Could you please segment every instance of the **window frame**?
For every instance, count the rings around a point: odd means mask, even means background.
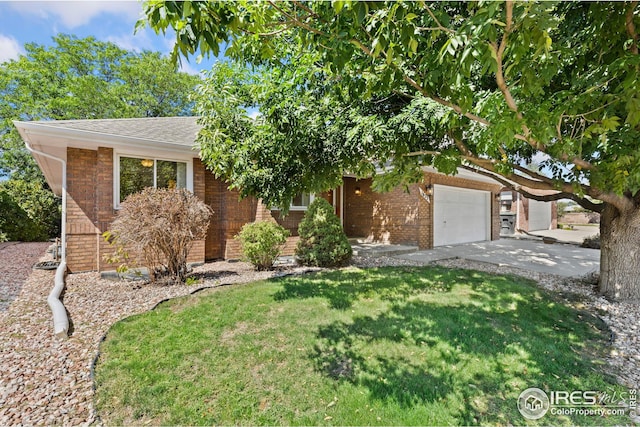
[[[163,161],[179,163],[186,163],[186,189],[193,193],[193,157],[169,156],[160,155],[150,156],[138,153],[122,152],[114,152],[114,165],[113,169],[114,173],[113,180],[113,206],[115,210],[119,210],[121,201],[120,198],[120,160],[122,157],[126,158],[141,159],[139,160],[148,159],[153,160],[153,182],[154,188],[157,188],[157,161]]]
[[[293,200],[292,198],[292,201],[289,206],[289,212],[304,212],[308,210],[308,206],[297,206],[292,204]],[[309,196],[309,205],[313,202],[316,197],[316,193],[305,193],[310,195]],[[280,207],[270,207],[270,210],[275,211],[280,211]],[[305,194],[304,192],[302,193]]]
[[[289,207],[289,211],[297,211],[302,212],[307,211],[309,206],[305,206],[301,205],[302,206],[293,205],[293,198],[292,200]],[[309,205],[314,201],[315,197],[316,197],[314,193],[309,193],[301,192],[301,194],[309,194]]]

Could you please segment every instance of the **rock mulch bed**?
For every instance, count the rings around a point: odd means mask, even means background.
[[[151,309],[160,301],[192,293],[200,288],[236,283],[244,283],[285,274],[303,272],[307,269],[284,267],[275,272],[255,272],[245,263],[217,262],[194,269],[201,279],[201,283],[190,286],[155,286],[129,282],[102,280],[97,272],[69,275],[63,300],[71,317],[72,333],[68,340],[57,340],[52,333],[51,315],[46,298],[52,286],[54,271],[28,271],[34,252],[42,254],[47,246],[31,247],[20,244],[1,248],[0,277],[5,277],[9,268],[15,274],[16,282],[28,272],[29,276],[18,289],[15,284],[12,292],[22,289],[6,310],[0,311],[0,425],[45,425],[56,424],[87,425],[97,421],[93,406],[93,387],[90,370],[101,340],[112,324],[128,316]],[[610,302],[594,296],[590,288],[581,286],[588,308],[597,309],[615,333],[614,350],[608,362],[621,368],[621,380],[637,389],[639,368],[637,330],[639,316],[637,306]],[[575,286],[555,276],[526,273],[546,287],[563,292],[568,290],[575,291]],[[440,263],[448,266],[479,269],[492,272],[520,274],[524,273],[487,264],[453,260]],[[361,267],[390,265],[418,265],[414,263],[390,258],[369,258],[357,257],[353,264]],[[12,247],[11,257],[6,257],[4,252]]]
[[[149,310],[163,300],[190,294],[201,288],[248,282],[264,279],[285,273],[295,273],[307,270],[298,268],[281,269],[274,272],[256,272],[246,263],[223,262],[207,264],[194,270],[202,279],[201,283],[190,286],[164,286],[142,285],[138,282],[102,280],[97,272],[68,275],[63,301],[70,315],[72,333],[68,340],[57,340],[52,333],[52,318],[46,299],[53,285],[54,271],[30,271],[31,262],[23,265],[21,269],[31,273],[22,286],[22,291],[8,309],[0,313],[0,425],[87,425],[96,421],[93,405],[93,387],[90,371],[101,340],[112,324],[128,316]],[[17,249],[12,255],[14,264],[21,257]],[[40,256],[46,250],[46,245],[40,248]]]
[[[24,243],[10,242],[0,243],[0,312],[5,311],[20,293],[24,282],[28,278],[31,273],[31,266],[37,262],[41,257],[50,244],[45,242]],[[19,258],[20,262],[16,262]]]

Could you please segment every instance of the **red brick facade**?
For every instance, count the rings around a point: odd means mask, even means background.
[[[100,147],[97,151],[73,148],[67,148],[67,264],[70,272],[76,272],[97,270],[101,271],[115,269],[116,266],[107,262],[105,257],[112,253],[113,249],[101,235],[108,229],[116,214],[114,207],[114,178],[113,149]],[[194,159],[194,193],[204,199],[205,193],[205,182],[206,172],[199,159]],[[195,242],[188,258],[188,262],[203,262],[205,252],[205,241]]]
[[[433,205],[420,196],[419,188],[429,184],[440,184],[489,191],[495,194],[500,190],[500,186],[454,177],[425,173],[424,183],[410,185],[408,193],[400,188],[384,194],[372,192],[370,179],[360,180],[345,178],[342,191],[324,193],[320,195],[334,205],[338,216],[343,218],[345,231],[349,237],[363,237],[373,241],[410,244],[425,248],[433,248]],[[70,272],[114,270],[115,266],[105,261],[105,255],[111,254],[113,250],[103,238],[102,233],[108,229],[116,214],[114,207],[114,154],[112,148],[100,148],[94,150],[67,148],[68,201],[67,210],[67,262]],[[206,260],[241,258],[240,245],[234,238],[244,224],[258,220],[275,220],[292,233],[283,250],[284,255],[292,255],[298,240],[297,231],[298,225],[304,215],[303,211],[293,211],[283,218],[278,211],[271,211],[255,198],[240,199],[238,192],[228,190],[227,185],[207,171],[199,158],[193,158],[193,192],[212,208],[213,214],[206,239],[195,243],[189,256],[189,262],[202,262]],[[492,216],[491,239],[499,238],[499,204],[496,198],[492,197]],[[356,186],[361,194],[356,196]]]
[[[501,185],[478,182],[466,179],[430,173],[425,173],[423,183],[410,185],[407,191],[399,187],[387,193],[377,193],[371,190],[371,179],[359,180],[345,177],[344,186],[345,197],[344,218],[344,228],[347,236],[394,244],[405,244],[417,246],[422,249],[433,249],[433,205],[420,195],[420,187],[424,188],[427,185],[446,185],[479,190],[490,191],[493,195],[498,194]],[[499,206],[496,197],[491,197],[491,240],[499,239],[500,225],[498,212]],[[356,188],[359,188],[360,195],[356,195]]]

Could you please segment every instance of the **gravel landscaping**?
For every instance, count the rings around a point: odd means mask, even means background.
[[[152,309],[159,301],[192,293],[203,287],[220,287],[227,284],[244,283],[289,273],[301,273],[308,269],[284,267],[274,272],[254,272],[247,263],[233,262],[210,263],[194,269],[201,282],[191,286],[141,286],[139,282],[110,281],[101,279],[98,273],[69,274],[63,301],[70,315],[72,333],[68,340],[59,340],[53,337],[51,313],[45,300],[53,284],[54,271],[30,270],[32,263],[48,259],[43,254],[49,244],[35,243],[0,246],[0,296],[3,304],[0,308],[0,425],[89,424],[97,421],[93,408],[93,386],[91,376],[91,366],[97,354],[100,341],[112,324],[125,317]],[[475,269],[498,273],[523,275],[539,282],[543,288],[553,290],[569,297],[568,293],[579,294],[580,298],[571,297],[567,300],[597,314],[611,327],[613,343],[608,362],[619,371],[619,381],[631,388],[640,389],[640,343],[638,339],[640,312],[638,304],[612,303],[594,294],[593,287],[582,282],[539,273],[529,272],[488,264],[455,259],[437,262],[446,266]],[[376,258],[356,257],[354,264],[361,267],[389,265],[417,265],[413,262],[383,257]]]

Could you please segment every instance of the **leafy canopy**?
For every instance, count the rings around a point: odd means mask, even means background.
[[[221,46],[228,46],[226,54],[241,64],[248,63],[258,67],[246,71],[261,83],[248,83],[254,90],[231,90],[236,97],[227,111],[204,100],[200,112],[207,116],[200,142],[207,162],[237,185],[278,202],[284,196],[271,189],[284,182],[289,196],[298,186],[313,189],[313,181],[329,170],[331,178],[321,182],[326,188],[339,172],[367,162],[369,170],[378,162],[392,161],[395,169],[385,180],[417,180],[420,165],[433,165],[444,173],[455,173],[456,167],[471,168],[515,187],[559,190],[553,198],[570,197],[588,208],[601,209],[589,199],[600,199],[622,211],[637,207],[640,196],[640,123],[639,40],[640,8],[637,2],[359,2],[355,1],[311,2],[165,2],[153,0],[145,3],[146,20],[159,32],[172,27],[177,33],[174,55],[191,53],[218,54]],[[244,101],[258,104],[264,116],[253,125],[239,108]],[[243,125],[243,133],[236,135],[220,124],[225,113]],[[524,167],[535,157],[553,174],[551,178]],[[253,152],[249,143],[268,138],[261,153]],[[203,100],[219,87],[210,81],[201,93]],[[226,140],[224,154],[213,145]],[[323,161],[316,157],[330,146]],[[331,145],[331,137],[342,140]],[[237,165],[247,168],[244,174]]]
[[[146,51],[139,53],[124,50],[112,43],[98,41],[92,37],[82,39],[63,34],[53,37],[55,44],[51,46],[25,44],[26,53],[17,59],[0,64],[0,174],[28,180],[42,179],[40,172],[23,144],[11,120],[44,120],[145,117],[187,115],[192,114],[192,104],[187,97],[199,81],[199,77],[176,71],[174,64],[158,53]]]

